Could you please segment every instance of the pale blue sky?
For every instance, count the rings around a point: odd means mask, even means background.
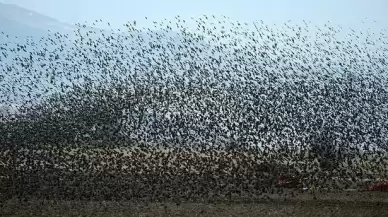
[[[376,23],[371,22],[371,28],[387,28],[388,24],[388,0],[234,0],[197,0],[193,1],[177,0],[143,0],[139,1],[123,0],[0,0],[0,2],[16,4],[52,17],[67,23],[72,23],[102,19],[105,21],[109,21],[116,26],[120,26],[126,21],[137,20],[139,24],[147,25],[143,20],[145,16],[149,17],[150,21],[159,20],[166,18],[170,19],[177,15],[187,18],[192,16],[197,17],[204,14],[211,15],[225,15],[230,17],[235,20],[246,21],[263,20],[267,22],[283,22],[289,20],[297,22],[301,20],[311,21],[314,23],[321,24],[327,21],[337,24],[354,26],[359,24],[367,18],[371,21],[376,20]]]

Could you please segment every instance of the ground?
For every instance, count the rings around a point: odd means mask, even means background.
[[[152,217],[161,216],[218,216],[222,217],[233,216],[276,216],[299,217],[312,217],[317,216],[328,217],[339,216],[343,217],[352,216],[381,217],[388,216],[388,193],[380,192],[345,192],[343,193],[334,193],[322,195],[317,195],[318,199],[314,200],[311,195],[302,195],[292,199],[284,200],[276,198],[272,201],[240,202],[239,201],[231,202],[197,203],[183,203],[178,205],[174,203],[154,203],[148,204],[142,203],[126,202],[66,201],[32,201],[20,203],[13,201],[9,201],[3,204],[0,210],[0,216],[24,216],[28,217],[43,216],[103,216],[107,217],[126,216],[148,216]]]
[[[33,200],[22,203],[16,200],[10,200],[0,204],[0,217],[5,216],[29,216],[33,217],[38,216],[102,216],[110,217],[119,216],[218,216],[226,217],[229,216],[285,216],[289,217],[338,216],[344,217],[351,216],[388,216],[388,192],[359,192],[351,191],[317,195],[316,199],[307,193],[285,200],[275,195],[271,196],[271,200],[249,201],[242,202],[237,200],[232,202],[218,201],[211,203],[201,203],[197,202],[183,203],[178,205],[174,203],[153,203],[149,204],[120,201],[121,202],[73,201],[49,201]],[[107,160],[104,161],[105,153],[100,155],[88,155],[87,159],[93,159],[93,161],[105,164]],[[116,154],[122,152],[124,157],[131,154],[131,150],[125,149],[119,149],[106,156],[116,156],[111,159],[117,159]],[[66,154],[69,155],[81,156],[76,153],[77,149],[72,149]],[[83,152],[92,153],[99,150],[92,147]],[[232,156],[226,156],[225,161],[233,160]],[[65,163],[61,158],[55,159],[60,163]],[[171,162],[175,161],[176,156],[171,158]],[[148,163],[147,155],[143,160]],[[78,164],[77,160],[71,163]],[[0,190],[2,184],[0,178]],[[62,165],[55,165],[59,168]],[[44,154],[42,151],[38,154]],[[187,158],[191,161],[193,158]],[[123,170],[128,169],[123,167]]]

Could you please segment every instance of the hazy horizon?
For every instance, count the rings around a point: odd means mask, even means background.
[[[305,0],[289,1],[285,0],[267,1],[257,1],[251,0],[233,1],[229,0],[225,1],[215,0],[210,2],[202,0],[184,2],[175,0],[163,1],[150,0],[133,2],[120,0],[111,1],[93,0],[76,1],[76,0],[61,1],[41,0],[0,0],[1,3],[14,4],[56,19],[59,21],[70,24],[89,22],[101,19],[112,24],[113,28],[120,28],[125,22],[136,20],[139,26],[152,27],[152,21],[157,21],[165,19],[169,20],[178,15],[184,19],[206,15],[227,16],[234,20],[238,20],[242,22],[250,22],[258,20],[262,20],[267,23],[283,23],[289,20],[295,23],[305,20],[310,22],[314,25],[318,25],[330,22],[335,25],[350,26],[353,28],[359,28],[368,23],[367,27],[375,30],[386,29],[388,25],[388,14],[385,10],[388,6],[388,1],[380,0],[365,1],[361,0],[347,0],[337,1],[331,0],[323,1],[309,1]]]

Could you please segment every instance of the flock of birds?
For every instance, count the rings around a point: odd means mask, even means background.
[[[2,104],[19,104],[18,111],[12,114],[3,114],[0,119],[0,171],[0,195],[5,197],[60,199],[126,200],[156,201],[206,201],[242,199],[249,200],[268,198],[278,195],[282,197],[295,196],[303,188],[312,191],[328,191],[359,187],[365,181],[388,177],[388,124],[387,39],[386,30],[376,33],[368,31],[363,32],[327,25],[313,28],[311,22],[293,26],[290,22],[280,26],[269,26],[261,22],[249,24],[204,16],[187,25],[180,17],[176,17],[176,24],[170,21],[154,22],[155,29],[138,29],[135,22],[126,24],[126,31],[100,30],[79,25],[76,41],[57,32],[37,41],[28,37],[26,44],[12,44],[10,37],[2,32],[0,39],[11,41],[0,44],[1,60],[0,68],[5,74],[0,75],[0,98]]]

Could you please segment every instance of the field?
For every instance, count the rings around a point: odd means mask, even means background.
[[[166,154],[171,152],[167,150],[154,151],[152,155],[144,151],[125,148],[120,148],[104,150],[94,147],[80,149],[71,149],[61,153],[61,158],[56,154],[61,148],[57,146],[57,151],[48,152],[43,148],[36,150],[20,150],[21,153],[26,152],[32,161],[30,166],[20,163],[18,167],[19,174],[22,174],[32,182],[39,183],[34,192],[47,192],[37,196],[49,195],[49,199],[34,198],[34,194],[29,195],[27,201],[12,199],[4,201],[1,205],[0,216],[286,216],[290,217],[295,216],[388,216],[388,192],[370,192],[360,189],[346,192],[342,190],[335,193],[317,193],[315,200],[310,193],[300,191],[292,197],[284,197],[277,194],[268,194],[264,197],[245,197],[235,196],[230,200],[221,197],[215,198],[211,201],[202,201],[198,200],[190,201],[173,202],[169,201],[161,202],[140,202],[136,200],[104,200],[102,196],[98,199],[94,200],[76,198],[71,200],[63,196],[54,197],[59,191],[75,187],[65,184],[76,176],[69,176],[70,169],[79,171],[77,179],[83,180],[94,176],[94,171],[116,171],[117,175],[115,179],[105,177],[104,184],[118,195],[123,192],[124,181],[133,182],[129,178],[131,173],[132,155],[146,167],[155,168],[166,172],[173,168],[180,168],[185,165],[180,171],[182,175],[193,172],[198,173],[197,167],[207,160],[209,153],[197,153],[198,158],[191,157],[192,155],[185,152],[171,154],[167,158]],[[258,160],[251,154],[228,154],[223,155],[217,154],[215,165],[229,162],[228,167],[233,168],[236,163],[244,167],[257,164]],[[51,189],[45,186],[54,180],[53,175],[65,179],[59,186],[55,186]],[[175,189],[180,189],[179,182],[179,176],[170,178],[172,182],[166,186],[172,185]],[[45,170],[53,164],[58,174],[50,174],[49,170]],[[163,190],[149,186],[147,190],[162,192]],[[101,186],[95,181],[89,181],[88,186]],[[89,187],[80,187],[75,190],[88,192]],[[169,163],[162,165],[160,159],[168,159]],[[24,183],[25,188],[31,191],[30,183]],[[31,168],[41,168],[33,173],[28,172]],[[230,172],[218,172],[222,175],[227,176]],[[118,163],[122,157],[126,163]],[[90,175],[86,177],[82,177],[84,172]],[[134,172],[143,167],[133,168]],[[293,188],[285,191],[298,191]],[[253,172],[246,173],[247,178]],[[86,194],[98,197],[98,194]],[[110,182],[118,183],[110,186]],[[148,180],[147,183],[151,184],[154,182]],[[190,166],[184,162],[191,162]],[[98,169],[107,166],[104,170]],[[137,155],[142,152],[145,155]],[[56,149],[46,147],[50,150]],[[233,178],[228,180],[234,182]],[[118,168],[113,170],[108,168]],[[144,173],[141,177],[146,177]]]
[[[352,192],[350,193],[341,193],[322,195],[318,195],[318,199],[314,200],[308,195],[301,195],[294,199],[250,202],[226,202],[202,203],[184,203],[180,204],[170,203],[154,203],[148,204],[142,203],[118,202],[107,202],[57,201],[32,201],[24,203],[18,203],[14,201],[9,201],[1,206],[0,216],[89,216],[104,216],[108,217],[121,216],[225,216],[288,216],[286,217],[339,216],[343,217],[350,216],[388,216],[388,197],[387,193],[377,192]]]

